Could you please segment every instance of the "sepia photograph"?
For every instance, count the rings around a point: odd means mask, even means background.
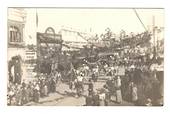
[[[7,106],[141,106],[150,107],[155,106],[162,107],[164,104],[164,28],[164,8],[134,8],[94,7],[24,7],[8,7],[7,10],[7,91]]]

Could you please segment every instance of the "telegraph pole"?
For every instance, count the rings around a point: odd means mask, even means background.
[[[156,48],[155,35],[155,16],[152,17],[153,21],[152,19],[153,25],[153,38],[154,50],[154,55],[155,57],[154,58],[156,59]]]
[[[154,20],[152,20],[153,24],[153,37],[154,49],[156,44],[155,43],[155,18],[154,15],[152,19]]]

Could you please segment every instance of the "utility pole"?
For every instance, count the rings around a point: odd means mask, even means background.
[[[152,19],[154,20],[152,20],[153,24],[153,37],[154,49],[155,47],[155,18],[154,15]]]
[[[157,55],[156,52],[156,46],[155,33],[156,28],[155,27],[155,17],[154,15],[152,19],[154,20],[152,20],[153,24],[153,40],[154,48],[154,52],[153,52],[155,57],[154,58],[155,60]]]

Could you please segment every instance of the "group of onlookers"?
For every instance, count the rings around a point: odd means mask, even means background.
[[[39,102],[39,100],[41,97],[45,97],[49,95],[49,93],[53,93],[57,91],[56,90],[57,82],[59,81],[58,77],[55,77],[55,75],[48,76],[47,74],[41,74],[38,78],[34,80],[27,83],[24,80],[21,84],[9,82],[8,85],[7,91],[7,95],[8,105],[23,105],[27,103],[32,101],[35,102]]]
[[[125,70],[125,75],[119,76],[120,75],[115,75],[115,72],[111,73],[110,72],[109,80],[108,78],[102,89],[105,91],[101,92],[96,92],[94,89],[94,81],[93,81],[91,76],[91,79],[89,81],[89,87],[88,92],[89,90],[89,94],[86,98],[86,105],[90,106],[93,105],[94,102],[92,103],[95,93],[97,93],[98,94],[100,99],[97,100],[105,102],[100,104],[101,105],[102,104],[107,105],[113,101],[119,104],[123,103],[124,101],[134,104],[132,105],[152,106],[150,105],[158,106],[163,105],[163,95],[162,91],[163,81],[162,76],[163,78],[163,73],[157,73],[160,71],[156,71],[156,69],[153,71],[147,67],[143,66],[139,67],[140,66],[134,66],[134,67],[126,69]],[[90,100],[91,98],[91,102]]]

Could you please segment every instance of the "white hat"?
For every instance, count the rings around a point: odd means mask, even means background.
[[[146,100],[149,102],[151,102],[151,99],[149,98]]]
[[[135,68],[135,66],[133,65],[131,65],[130,68]]]

